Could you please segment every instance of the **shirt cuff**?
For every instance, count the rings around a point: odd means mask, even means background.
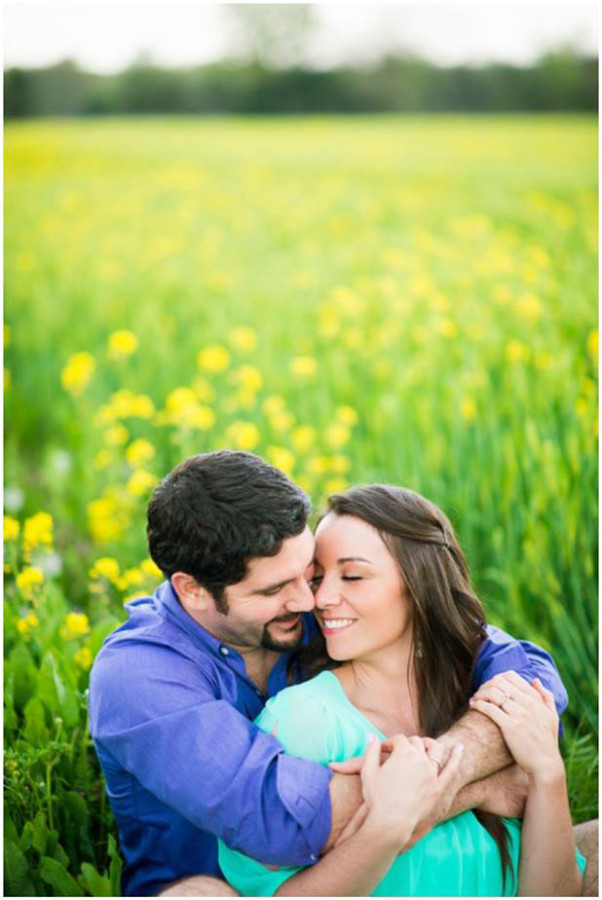
[[[323,848],[328,840],[331,828],[331,804],[329,786],[332,775],[331,770],[314,762],[281,755],[278,765],[277,776],[277,786],[279,795],[287,810],[300,826],[305,842],[305,848],[300,847],[303,856],[294,865],[310,865],[317,861]]]

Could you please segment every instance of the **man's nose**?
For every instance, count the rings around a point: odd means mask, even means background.
[[[286,602],[286,608],[292,612],[308,612],[313,610],[315,606],[315,602],[313,593],[309,585],[303,578],[300,584],[296,586],[294,591]]]

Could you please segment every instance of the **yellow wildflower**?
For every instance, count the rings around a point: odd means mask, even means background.
[[[154,405],[151,399],[146,394],[136,395],[126,389],[122,389],[111,395],[108,403],[100,407],[94,417],[94,424],[101,427],[123,418],[134,417],[145,419],[150,419],[154,412]]]
[[[111,426],[104,431],[103,436],[105,443],[109,446],[117,446],[125,444],[129,438],[129,431],[123,424],[116,424]]]
[[[289,366],[291,372],[298,377],[310,377],[316,374],[317,368],[317,362],[312,356],[299,356],[291,359]]]
[[[316,435],[316,431],[314,427],[306,425],[301,425],[295,428],[294,428],[291,434],[291,440],[294,447],[298,453],[306,453],[312,448],[315,442]]]
[[[6,515],[4,517],[4,542],[15,541],[19,538],[20,526],[18,520]]]
[[[457,336],[458,330],[456,324],[448,318],[439,320],[436,326],[437,332],[447,339],[451,339]]]
[[[340,422],[336,422],[327,427],[324,433],[325,439],[328,445],[334,449],[338,449],[346,444],[350,437],[350,432],[349,427]]]
[[[462,417],[467,421],[473,421],[476,417],[477,411],[476,404],[473,398],[469,397],[464,397],[461,402],[461,405],[460,409]]]
[[[335,413],[336,418],[345,425],[352,427],[358,422],[358,414],[355,409],[348,405],[343,405],[336,408]]]
[[[207,380],[201,376],[199,376],[193,382],[192,386],[196,395],[197,399],[204,403],[211,403],[215,398],[215,391]]]
[[[155,450],[151,443],[144,439],[137,439],[128,446],[125,452],[126,458],[129,464],[133,466],[140,466],[144,463],[150,461],[155,455]]]
[[[90,627],[88,616],[80,612],[71,612],[67,614],[64,625],[60,629],[61,636],[66,639],[72,639],[89,633]]]
[[[32,551],[40,545],[51,549],[53,541],[53,520],[51,514],[44,512],[40,512],[25,520],[23,531],[23,547],[26,558],[30,557]]]
[[[322,455],[313,457],[308,460],[307,467],[310,473],[317,475],[321,475],[328,471],[329,467],[329,459],[327,456]]]
[[[517,307],[519,314],[526,318],[529,322],[534,323],[538,322],[541,317],[543,308],[541,302],[537,296],[531,293],[525,293],[518,298]]]
[[[122,535],[127,522],[121,505],[117,503],[113,496],[105,492],[101,498],[87,504],[88,526],[93,539],[97,544],[119,539]]]
[[[74,663],[79,667],[86,671],[91,667],[93,660],[92,652],[90,648],[85,646],[77,650],[73,657]]]
[[[327,494],[339,493],[345,491],[349,486],[349,484],[344,478],[338,477],[327,480],[324,485],[324,489]]]
[[[109,338],[107,355],[110,359],[117,360],[129,357],[138,349],[139,343],[137,336],[132,331],[123,329],[124,330],[118,330],[112,333]]]
[[[517,340],[511,340],[506,347],[505,354],[508,361],[512,363],[525,361],[530,358],[530,351],[529,347]]]
[[[157,481],[156,476],[143,469],[138,469],[133,472],[128,481],[126,487],[128,492],[137,496],[141,496],[146,494],[153,488]]]
[[[259,391],[263,383],[263,378],[258,369],[250,365],[243,365],[233,372],[231,378],[232,383],[240,385],[243,390],[253,392]]]
[[[587,340],[587,349],[594,366],[597,370],[598,364],[598,329],[594,329],[589,332]]]
[[[575,403],[575,411],[579,417],[583,418],[588,414],[589,406],[587,401],[584,397],[579,397]]]
[[[534,356],[534,360],[536,367],[540,370],[546,370],[550,368],[554,360],[551,354],[545,351],[537,351]]]
[[[197,356],[197,363],[200,368],[206,371],[217,374],[226,370],[230,361],[230,355],[226,349],[222,346],[217,344],[212,344],[202,349]]]
[[[4,370],[4,392],[9,392],[11,385],[11,371],[5,367]]]
[[[119,565],[117,560],[111,557],[102,557],[97,559],[89,571],[90,578],[95,579],[104,578],[117,585],[120,576]]]
[[[229,332],[228,338],[229,342],[234,349],[244,352],[251,352],[255,350],[257,346],[257,336],[253,329],[246,327],[238,327]]]
[[[10,346],[11,340],[11,330],[10,325],[4,324],[4,347],[6,348]]]
[[[143,573],[145,577],[156,579],[157,578],[161,578],[162,576],[161,570],[155,564],[152,559],[144,559],[140,564],[140,568]]]
[[[287,448],[278,446],[271,445],[267,447],[266,455],[268,460],[272,465],[281,470],[290,476],[292,472],[295,462],[294,454]]]
[[[262,408],[265,413],[270,416],[281,411],[285,408],[285,401],[283,397],[279,395],[272,395],[263,400]]]
[[[238,421],[228,427],[226,434],[227,440],[233,444],[235,448],[245,451],[249,451],[255,448],[260,442],[260,432],[256,425],[248,422]]]
[[[80,396],[88,385],[91,379],[95,369],[95,362],[93,357],[88,352],[80,352],[72,355],[63,369],[61,373],[61,381],[64,388],[74,396]]]
[[[26,636],[33,629],[39,627],[40,622],[36,614],[31,612],[17,620],[16,627],[20,634]]]
[[[295,418],[293,414],[287,410],[284,409],[270,416],[270,424],[273,430],[282,433],[290,429],[295,424]]]
[[[345,474],[351,469],[351,461],[345,456],[341,454],[336,454],[330,457],[329,466],[331,471],[337,474]]]
[[[111,452],[107,449],[102,449],[96,453],[93,459],[93,464],[94,468],[101,470],[105,468],[110,464],[112,459]]]
[[[144,582],[144,574],[140,568],[132,567],[124,571],[124,572],[119,581],[118,586],[120,590],[126,590],[133,586],[141,586]]]
[[[29,596],[32,592],[32,590],[42,585],[44,581],[43,571],[38,567],[28,566],[16,575],[16,581],[17,587],[22,594]]]

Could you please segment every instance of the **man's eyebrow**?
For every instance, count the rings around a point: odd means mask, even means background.
[[[253,591],[252,592],[253,595],[258,594],[263,594],[269,592],[276,591],[280,589],[293,581],[295,579],[291,578],[281,582],[264,586]]]

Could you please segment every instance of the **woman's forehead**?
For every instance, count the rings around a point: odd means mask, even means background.
[[[331,512],[322,519],[316,531],[316,555],[319,555],[321,550],[330,549],[345,551],[342,555],[352,555],[346,551],[353,548],[356,555],[362,550],[377,553],[388,552],[377,530],[369,524],[354,516],[341,516]],[[358,555],[366,556],[365,552]]]

